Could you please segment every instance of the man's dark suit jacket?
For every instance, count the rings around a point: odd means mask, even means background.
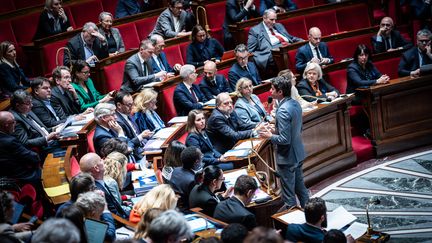
[[[98,189],[104,192],[105,197],[107,204],[108,209],[110,212],[115,214],[125,219],[129,219],[129,215],[127,215],[121,206],[110,191],[109,190],[105,184],[103,185],[98,181],[95,180],[95,184]]]
[[[43,123],[46,127],[51,128],[60,124],[66,121],[67,117],[65,113],[61,110],[57,111],[54,109],[59,120],[58,119],[57,121],[55,116],[48,108],[43,102],[43,101],[35,97],[34,96],[32,102],[33,106],[32,111],[34,112]],[[52,104],[50,105],[54,108]]]
[[[191,42],[187,49],[186,63],[189,64],[196,66],[194,67],[199,67],[203,66],[205,61],[210,60],[213,58],[219,60],[223,57],[224,49],[220,43],[216,39],[207,37],[207,39],[201,44],[195,41]]]
[[[417,46],[415,46],[410,49],[403,53],[403,54],[400,61],[398,69],[398,73],[399,77],[409,76],[411,71],[414,71],[420,68],[419,50]],[[426,64],[432,64],[432,60],[426,55]]]
[[[100,155],[100,151],[103,145],[108,139],[113,138],[118,138],[123,141],[128,142],[128,139],[123,137],[119,137],[117,133],[111,129],[108,131],[104,128],[98,124],[96,127],[93,139],[94,149],[95,147],[95,152]]]
[[[71,57],[65,53],[64,57],[63,62],[65,66],[69,66],[74,63],[78,60],[82,60],[86,61],[85,54],[84,46],[84,42],[81,36],[81,33],[79,33],[76,35],[67,42],[66,47],[69,49]],[[100,60],[109,56],[108,48],[108,44],[102,45],[98,38],[95,38],[92,47],[93,52],[97,57]]]
[[[235,111],[232,112],[229,118],[228,118],[220,111],[216,108],[212,113],[208,120],[207,127],[207,132],[210,139],[215,148],[218,152],[222,154],[229,150],[234,146],[236,142],[242,139],[246,139],[251,137],[254,125],[242,123],[240,119],[236,115]]]
[[[131,146],[132,144],[134,150],[134,154],[135,158],[140,159],[144,156],[142,155],[143,149],[143,147],[147,141],[148,140],[144,139],[140,142],[139,139],[135,134],[132,127],[129,124],[121,114],[117,111],[116,113],[117,119],[118,124],[121,126],[125,134],[125,135],[128,139],[128,145]],[[139,134],[139,131],[137,125],[136,128],[137,134]],[[130,122],[134,123],[134,120]]]
[[[267,9],[273,8],[276,4],[274,0],[260,0],[260,14],[263,15],[264,11]],[[281,6],[279,7],[281,7],[288,11],[295,10],[297,9],[297,5],[291,0],[284,0]]]
[[[227,0],[226,3],[226,10],[224,22],[223,26],[224,34],[224,44],[227,50],[229,49],[233,49],[234,47],[233,42],[234,44],[234,40],[232,39],[232,35],[229,31],[228,26],[242,21],[244,18],[249,19],[256,18],[260,16],[257,10],[255,9],[249,9],[247,10],[242,7],[238,5],[237,0]]]
[[[33,182],[41,180],[41,174],[40,163],[41,161],[38,154],[28,149],[15,137],[6,133],[0,132],[0,144],[3,144],[0,147],[0,177],[5,177],[15,179],[17,179],[21,182]]]
[[[190,192],[196,184],[195,175],[193,171],[188,169],[184,169],[183,167],[175,167],[172,173],[171,180],[170,178],[169,183],[172,187],[175,192],[181,196],[180,203],[181,208],[184,209],[188,209],[189,207],[189,196]]]
[[[391,46],[394,50],[394,48],[403,47],[403,49],[408,49],[412,47],[412,43],[407,41],[402,36],[399,31],[393,29],[390,33]],[[374,53],[379,53],[386,52],[391,47],[386,46],[385,42],[384,37],[382,37],[382,41],[378,42],[377,40],[377,36],[376,35],[371,37],[371,41],[373,45],[373,49]]]
[[[306,95],[311,96],[316,96],[316,95],[308,80],[306,79],[302,79],[296,86],[298,90],[300,96]],[[339,91],[329,84],[322,79],[321,79],[317,81],[319,85],[319,88],[322,93],[322,95],[318,97],[321,98],[327,98],[325,94],[325,93],[335,91],[339,94]],[[306,101],[311,102],[316,100],[315,98],[307,97],[303,97]]]
[[[26,77],[22,69],[19,67],[12,68],[11,66],[6,63],[0,63],[0,86],[3,90],[8,92],[12,94],[12,93],[18,89],[25,89],[30,86],[30,82]]]
[[[173,38],[177,36],[178,32],[175,31],[174,18],[170,9],[171,8],[167,8],[160,14],[157,20],[153,30],[150,35],[156,34],[161,35],[164,39]],[[183,30],[188,31],[189,26],[185,25],[188,17],[188,13],[186,11],[182,11],[179,17],[178,18],[180,27],[179,28],[180,32],[181,31]]]
[[[47,37],[64,32],[66,32],[69,27],[71,26],[68,18],[67,21],[63,22],[63,21],[60,17],[60,24],[61,28],[59,31],[55,31],[54,28],[54,19],[48,17],[48,12],[49,11],[45,10],[41,13],[39,20],[38,26],[34,38],[33,36],[33,40],[41,39]]]
[[[173,100],[176,111],[178,116],[187,116],[190,111],[194,109],[202,109],[203,105],[197,102],[206,102],[208,101],[199,88],[199,86],[195,84],[192,84],[192,88],[198,101],[196,102],[194,101],[191,93],[183,82],[182,82],[177,85],[177,86],[174,92]]]
[[[24,115],[14,110],[9,110],[13,115],[15,119],[16,123],[15,129],[13,135],[24,145],[28,148],[46,146],[47,142],[46,138],[42,134],[38,132],[38,128],[33,125]],[[44,128],[48,131],[50,130],[45,127],[38,117],[31,111],[26,115],[31,117],[38,125]]]
[[[220,158],[221,154],[216,150],[211,142],[207,136],[207,139],[201,134],[191,132],[191,133],[188,134],[186,141],[186,145],[187,147],[194,146],[200,149],[200,150],[204,156],[202,161],[205,165],[206,166],[213,164],[218,163],[218,158]]]
[[[136,14],[154,9],[155,9],[156,1],[149,0],[146,4],[143,0],[119,0],[115,11],[115,18],[120,18]],[[142,6],[140,3],[138,2],[142,2]]]
[[[258,70],[256,66],[253,62],[248,62],[247,66],[249,70],[249,72],[242,68],[236,61],[230,69],[228,74],[228,78],[230,86],[231,91],[235,91],[236,89],[236,84],[239,79],[243,77],[245,77],[251,80],[254,86],[255,86],[261,83],[261,79]]]
[[[80,113],[80,108],[81,110],[80,104],[78,99],[76,100],[74,99],[72,94],[69,90],[65,90],[63,94],[62,92],[58,86],[56,86],[52,88],[51,97],[50,102],[51,100],[51,105],[52,105],[57,114],[61,114],[62,112],[67,116],[78,114]]]
[[[145,63],[147,70],[147,75],[145,75],[140,58],[138,57],[139,53],[137,53],[128,58],[125,65],[123,80],[121,90],[124,90],[128,92],[135,92],[139,91],[143,85],[160,80],[155,77],[153,70],[152,58],[149,58]]]
[[[229,224],[234,223],[239,223],[245,226],[249,231],[253,229],[257,224],[255,215],[249,211],[245,208],[240,200],[233,196],[232,197],[222,202],[218,203],[214,212],[213,217],[224,222]]]
[[[295,59],[296,59],[296,69],[299,74],[302,74],[308,62],[313,58],[315,50],[312,50],[309,44],[309,42],[298,49]],[[321,58],[327,58],[331,59],[329,64],[334,63],[334,60],[329,51],[326,43],[322,42],[320,42],[318,48],[321,55]]]
[[[166,54],[163,52],[161,52],[158,57],[158,59],[161,65],[165,68],[164,71],[171,72],[171,73],[175,72],[173,68],[172,68],[168,62],[167,57],[166,59]],[[158,72],[162,71],[160,67],[158,66],[154,60],[152,60],[152,64],[153,70],[154,73],[158,73]]]
[[[324,235],[324,231],[316,227],[314,227],[305,223],[303,224],[290,224],[288,225],[285,239],[289,240],[291,242],[302,242],[315,243],[319,243],[323,242]]]
[[[367,62],[365,70],[354,60],[347,68],[347,85],[346,92],[347,94],[354,93],[357,88],[366,88],[376,83],[376,80],[380,78],[382,75],[372,62],[369,61]]]
[[[214,85],[205,77],[203,77],[199,85],[200,89],[204,95],[208,100],[210,100],[214,98],[220,93],[225,92],[230,92],[228,85],[228,81],[226,79],[223,75],[217,74],[215,77],[216,84]]]
[[[221,199],[222,200],[224,199],[221,197],[219,197],[219,202],[216,198],[217,196],[209,190],[208,186],[202,185],[195,185],[195,186],[190,193],[189,198],[189,204],[190,208],[199,207],[203,209],[201,212],[207,215],[212,217],[214,213],[215,209]]]

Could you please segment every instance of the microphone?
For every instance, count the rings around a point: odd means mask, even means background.
[[[333,101],[329,98],[324,98],[308,95],[303,95],[299,97],[306,98],[311,98],[316,99],[318,103],[326,102],[330,102]]]
[[[268,96],[267,101],[268,104],[271,104],[273,101],[273,97],[272,96]]]
[[[377,198],[371,197],[366,205],[366,213],[368,226],[367,231],[367,235],[372,235],[374,231],[373,230],[371,226],[369,214],[369,206],[376,205],[380,204],[380,200]]]

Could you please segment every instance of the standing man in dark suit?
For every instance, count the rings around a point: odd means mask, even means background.
[[[272,130],[267,128],[261,129],[259,133],[261,138],[269,138],[276,147],[276,156],[277,170],[281,176],[282,190],[282,198],[287,208],[297,205],[296,194],[302,207],[304,207],[309,198],[309,194],[304,182],[302,168],[303,162],[306,157],[301,133],[302,129],[302,110],[298,102],[291,98],[291,84],[292,74],[287,76],[277,77],[272,80],[271,94],[273,98],[278,100],[279,104],[276,113],[276,128],[273,135]]]
[[[238,44],[234,50],[237,62],[233,64],[229,71],[228,76],[229,83],[231,92],[236,90],[236,83],[240,78],[245,77],[251,80],[254,86],[261,84],[261,78],[258,72],[257,68],[253,62],[248,61],[249,57],[249,53],[246,46],[243,44]]]
[[[187,65],[182,66],[180,70],[180,76],[184,82],[179,83],[176,88],[174,92],[173,100],[178,116],[187,116],[189,112],[194,109],[202,109],[204,103],[208,101],[206,97],[202,93],[198,85],[194,84],[197,78],[197,74],[194,66],[189,64],[185,64]]]
[[[158,18],[154,28],[150,35],[155,34],[161,35],[165,39],[177,37],[188,36],[192,33],[191,32],[192,26],[186,26],[187,13],[183,9],[183,0],[170,0],[168,8],[162,12]]]
[[[226,0],[226,12],[223,26],[224,36],[224,45],[226,50],[230,50],[234,48],[235,41],[232,37],[232,35],[229,31],[228,26],[246,20],[259,17],[260,16],[254,4],[254,0]]]
[[[405,52],[403,54],[399,64],[398,72],[400,77],[411,75],[409,76],[413,77],[420,77],[420,67],[428,64],[432,64],[431,40],[432,34],[428,29],[424,29],[417,32],[417,46],[413,47]]]
[[[41,178],[40,158],[39,158],[38,154],[28,149],[22,144],[13,135],[15,127],[15,122],[14,117],[9,111],[0,111],[0,144],[3,144],[0,147],[0,177],[15,179],[20,183],[29,183],[40,184]]]
[[[329,51],[326,43],[321,42],[321,33],[320,29],[316,27],[312,27],[309,31],[309,35],[308,36],[309,42],[303,46],[299,48],[296,54],[296,67],[298,74],[302,74],[305,68],[308,63],[312,62],[316,63],[320,65],[326,65],[330,64],[334,62],[334,60]]]
[[[219,153],[223,154],[234,146],[236,142],[242,139],[246,139],[254,136],[257,134],[255,130],[259,128],[258,124],[256,128],[253,124],[246,124],[241,121],[238,117],[233,108],[232,100],[228,93],[220,93],[216,98],[216,106],[208,120],[207,127],[207,132],[210,139],[215,148]]]
[[[257,183],[253,177],[246,175],[241,175],[236,181],[234,187],[234,195],[230,198],[226,200],[219,203],[216,207],[213,217],[224,222],[229,224],[234,223],[239,223],[245,226],[249,231],[253,229],[257,224],[255,215],[249,211],[246,207],[251,201],[253,197],[255,192],[258,188]]]
[[[91,22],[87,22],[83,27],[82,32],[78,34],[68,41],[66,47],[69,51],[70,55],[65,51],[63,62],[65,66],[70,66],[74,64],[76,60],[83,60],[87,62],[90,66],[94,66],[99,60],[104,58],[109,57],[107,40],[103,35],[99,33],[98,28],[95,23]]]
[[[266,9],[273,9],[278,13],[284,13],[287,11],[292,11],[297,9],[297,5],[291,0],[260,0],[260,14],[262,15]]]
[[[200,88],[205,97],[209,100],[213,99],[214,98],[220,93],[225,92],[229,92],[228,83],[228,82],[224,76],[220,74],[217,74],[217,70],[216,63],[212,61],[208,61],[204,66],[204,75],[199,85]]]
[[[154,52],[152,56],[152,61],[153,71],[156,73],[162,71],[166,71],[167,73],[167,77],[173,77],[175,72],[179,72],[180,68],[181,68],[181,64],[177,63],[172,66],[169,64],[166,55],[163,51],[165,44],[164,38],[160,35],[154,34],[155,35],[151,35],[149,39],[150,39],[152,43],[155,48]]]
[[[151,58],[154,52],[155,48],[150,40],[147,39],[142,41],[140,45],[139,52],[135,54],[128,58],[125,65],[123,80],[121,90],[124,90],[128,92],[136,92],[142,89],[144,85],[153,82],[157,82],[165,79],[167,75],[167,71],[160,71],[154,74],[152,60]]]
[[[115,18],[121,18],[132,15],[151,10],[156,8],[156,1],[146,0],[118,0],[118,1],[115,12]]]
[[[277,68],[272,56],[271,50],[275,48],[297,42],[303,41],[303,39],[290,35],[282,24],[276,23],[277,17],[276,13],[273,9],[269,9],[264,11],[263,18],[263,22],[251,28],[249,32],[248,39],[248,50],[254,54],[254,61],[263,75],[265,70],[269,77],[273,77],[275,73],[271,73],[277,70]]]
[[[402,36],[398,30],[394,30],[394,26],[393,21],[390,17],[384,17],[381,21],[379,30],[376,36],[372,36],[372,41],[374,53],[379,53],[396,50],[403,49],[408,49],[412,47],[412,43],[405,40]]]

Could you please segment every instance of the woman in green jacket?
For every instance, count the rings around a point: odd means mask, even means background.
[[[81,107],[81,111],[85,111],[88,108],[94,108],[97,104],[107,102],[113,99],[112,95],[113,91],[110,92],[106,95],[101,95],[96,89],[90,77],[90,67],[86,62],[82,60],[78,60],[73,67],[73,82],[72,84],[76,91],[77,92]]]

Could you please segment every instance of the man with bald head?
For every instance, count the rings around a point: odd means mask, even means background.
[[[399,31],[394,30],[394,26],[393,21],[390,17],[384,17],[381,21],[379,30],[376,36],[372,36],[372,41],[374,53],[380,53],[384,52],[397,50],[402,49],[408,49],[412,47],[412,43],[409,42],[402,37]]]
[[[91,174],[95,181],[95,184],[98,189],[104,192],[105,197],[109,211],[123,218],[127,219],[129,216],[123,209],[120,204],[116,199],[113,192],[110,191],[109,188],[105,183],[103,179],[105,170],[104,166],[104,162],[98,154],[94,153],[86,153],[80,160],[80,168],[81,172],[87,173]]]
[[[0,177],[4,177],[17,180],[20,184],[31,183],[34,185],[39,185],[41,181],[41,170],[40,165],[41,161],[38,154],[28,149],[22,144],[21,144],[17,138],[12,135],[14,132],[16,123],[13,114],[7,111],[0,111]]]
[[[204,74],[199,86],[202,92],[207,99],[210,100],[214,98],[220,93],[225,92],[229,92],[228,82],[224,76],[219,74],[217,74],[217,70],[216,63],[212,61],[207,61],[204,65]]]
[[[309,42],[303,46],[298,49],[296,56],[296,69],[299,74],[302,74],[307,65],[312,62],[316,63],[320,65],[326,65],[330,64],[334,62],[334,60],[329,51],[327,44],[321,41],[321,33],[320,29],[316,27],[310,28],[308,38]]]

